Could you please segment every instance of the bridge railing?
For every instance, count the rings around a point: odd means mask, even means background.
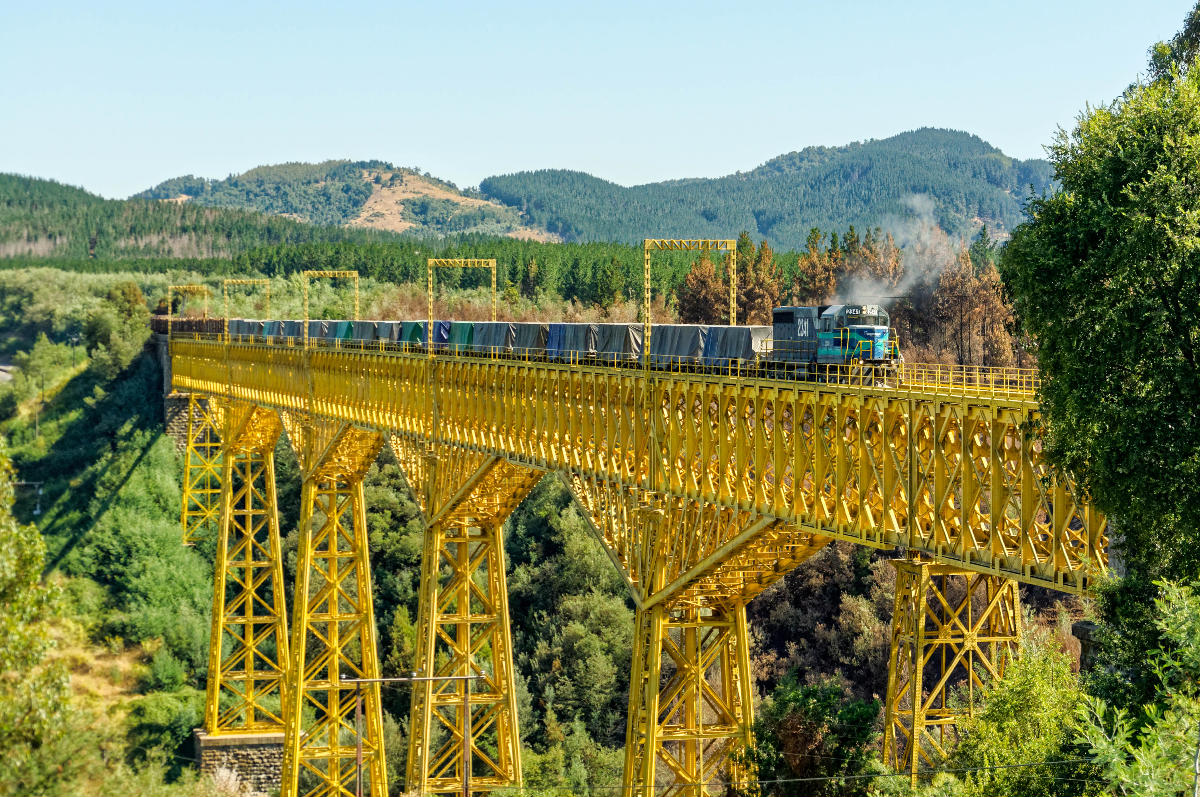
[[[896,366],[899,382],[909,388],[918,390],[927,389],[943,395],[948,392],[970,395],[1022,396],[1035,397],[1040,387],[1040,377],[1036,368],[1003,368],[986,366],[901,363]]]
[[[860,387],[930,395],[1034,400],[1041,383],[1036,369],[913,363],[833,363],[815,364],[772,360],[761,352],[753,360],[733,358],[689,357],[652,354],[650,367],[655,373],[691,374],[730,379],[766,379],[796,383]],[[574,366],[642,368],[641,356],[631,353],[567,351],[489,347],[456,343],[434,343],[435,355],[509,362],[518,361]],[[399,355],[428,356],[425,343],[308,338],[309,348],[378,352]],[[175,339],[199,339],[303,349],[304,338],[296,337],[222,334],[194,322],[193,328],[207,331],[172,331]]]

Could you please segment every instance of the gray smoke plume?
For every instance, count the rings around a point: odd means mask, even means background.
[[[840,285],[837,299],[839,303],[869,303],[890,304],[888,297],[906,296],[926,289],[932,291],[945,268],[954,262],[963,242],[953,240],[939,226],[934,216],[934,202],[927,194],[909,194],[902,199],[902,204],[909,212],[903,215],[885,217],[879,227],[890,234],[902,252],[902,274],[896,283],[865,277],[851,279]]]

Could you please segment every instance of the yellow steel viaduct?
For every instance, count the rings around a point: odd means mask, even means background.
[[[933,762],[957,715],[946,698],[949,685],[961,681],[972,694],[982,674],[1000,669],[1020,630],[1018,582],[1079,593],[1106,567],[1105,522],[1067,475],[1056,473],[1043,458],[1034,377],[1017,371],[912,366],[884,374],[850,366],[819,383],[767,378],[760,373],[615,367],[521,356],[456,356],[382,343],[360,345],[291,338],[255,339],[173,332],[169,340],[173,388],[190,396],[183,516],[185,539],[215,529],[218,544],[205,730],[215,736],[284,731],[283,795],[352,796],[360,772],[366,794],[386,795],[379,685],[344,682],[380,677],[365,524],[363,477],[383,447],[390,445],[422,509],[425,525],[416,670],[411,716],[406,789],[419,793],[461,793],[465,766],[477,792],[523,783],[505,575],[504,521],[542,477],[562,478],[628,587],[637,612],[622,787],[631,795],[701,795],[753,776],[733,764],[731,753],[750,742],[753,703],[745,604],[835,539],[896,552],[897,580],[885,722],[885,758],[911,776]],[[292,616],[286,617],[274,478],[274,451],[281,434],[295,451],[302,470],[301,533]]]

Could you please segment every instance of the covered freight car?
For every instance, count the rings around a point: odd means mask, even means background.
[[[709,326],[702,356],[702,364],[710,368],[726,369],[736,367],[745,367],[756,363],[759,357],[770,353],[771,327],[765,326]]]
[[[701,363],[710,327],[706,325],[690,324],[666,324],[652,326],[650,352],[650,360],[653,367],[665,369],[698,365]]]

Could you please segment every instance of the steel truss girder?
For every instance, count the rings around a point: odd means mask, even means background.
[[[204,728],[211,736],[282,731],[287,692],[285,679],[288,656],[286,613],[274,470],[274,447],[282,428],[275,411],[235,404],[223,412],[225,421],[220,503],[220,533],[217,540],[213,606]]]
[[[584,479],[577,472],[561,474],[612,560],[626,580],[639,606],[649,607],[662,602],[712,607],[743,605],[830,542],[828,536],[792,527],[756,513],[707,505],[693,499],[643,492],[639,494],[625,491],[620,483]],[[661,571],[662,583],[653,587],[651,575]]]
[[[885,548],[905,548],[938,561],[1070,592],[1081,592],[1105,566],[1107,542],[1104,520],[1069,476],[1050,470],[1037,432],[1038,410],[1032,398],[960,386],[907,388],[875,385],[801,384],[734,376],[653,372],[648,382],[640,370],[454,356],[427,357],[365,350],[302,350],[259,344],[233,344],[172,340],[174,387],[223,395],[387,431],[424,446],[455,447],[541,469],[577,474],[586,481],[617,484],[623,491],[686,498],[714,508],[765,517],[821,536]],[[731,533],[741,533],[742,524],[727,524]]]
[[[1043,455],[1037,406],[1031,397],[990,382],[986,390],[964,385],[797,384],[731,375],[647,372],[624,368],[459,356],[426,356],[360,349],[298,349],[262,344],[222,344],[172,340],[174,387],[277,407],[309,482],[326,478],[331,451],[368,448],[385,431],[431,527],[483,528],[512,509],[502,495],[489,510],[471,502],[487,479],[489,495],[502,491],[507,468],[557,472],[566,481],[630,588],[639,610],[626,773],[651,773],[642,788],[669,772],[677,789],[696,791],[708,776],[684,758],[720,763],[721,755],[688,745],[707,732],[658,712],[680,646],[664,641],[690,623],[736,617],[750,598],[834,538],[885,549],[902,548],[974,583],[992,583],[996,595],[1017,594],[1009,579],[1080,593],[1105,566],[1108,542],[1104,520],[1069,476],[1051,470]],[[904,681],[895,634],[888,704],[892,759],[903,726],[923,745],[930,737],[919,685]],[[917,697],[913,723],[895,719],[906,689]],[[749,723],[749,686],[727,699]],[[422,583],[434,584],[438,559],[427,549]],[[918,606],[915,588],[904,587],[905,605]],[[744,678],[745,666],[729,665],[734,683]],[[422,617],[435,606],[422,587]],[[699,661],[684,644],[684,668]],[[735,640],[733,659],[744,656],[745,642]],[[908,613],[928,619],[930,611],[914,608]]]
[[[206,398],[189,392],[181,516],[182,541],[186,545],[191,545],[214,534],[220,522],[221,498],[221,431],[223,424],[222,401],[215,396]]]
[[[477,458],[447,449],[423,458],[426,478],[437,500],[426,504],[429,513],[422,567],[417,649],[418,674],[434,677],[483,676],[470,687],[469,713],[463,708],[464,681],[425,681],[414,683],[406,789],[418,793],[457,793],[462,790],[465,740],[470,739],[471,786],[481,791],[522,786],[522,775],[502,523],[544,474],[491,457]]]
[[[744,605],[721,611],[692,608],[672,609],[661,604],[637,611],[623,782],[631,785],[633,795],[691,796],[727,792],[729,784],[745,779],[746,774],[730,760],[730,754],[751,744],[752,691],[748,649],[749,645]]]
[[[1019,644],[1021,620],[1018,584],[1013,580],[915,560],[893,560],[897,574],[885,714],[884,760],[898,770],[910,773],[915,785],[919,769],[940,766],[958,719],[973,712],[976,692],[984,687],[986,678],[1000,677]],[[963,707],[948,698],[957,692]]]
[[[357,688],[341,683],[344,678],[379,678],[380,672],[375,626],[362,478],[382,447],[381,435],[341,424],[305,417],[300,425],[290,419],[289,440],[300,448],[303,471],[301,529],[291,635],[290,694],[285,709],[285,739],[282,796],[291,797],[302,793],[322,797],[349,797],[354,794],[358,734],[355,720]],[[364,779],[371,795],[387,794],[379,684],[362,685],[364,727],[361,737]]]

